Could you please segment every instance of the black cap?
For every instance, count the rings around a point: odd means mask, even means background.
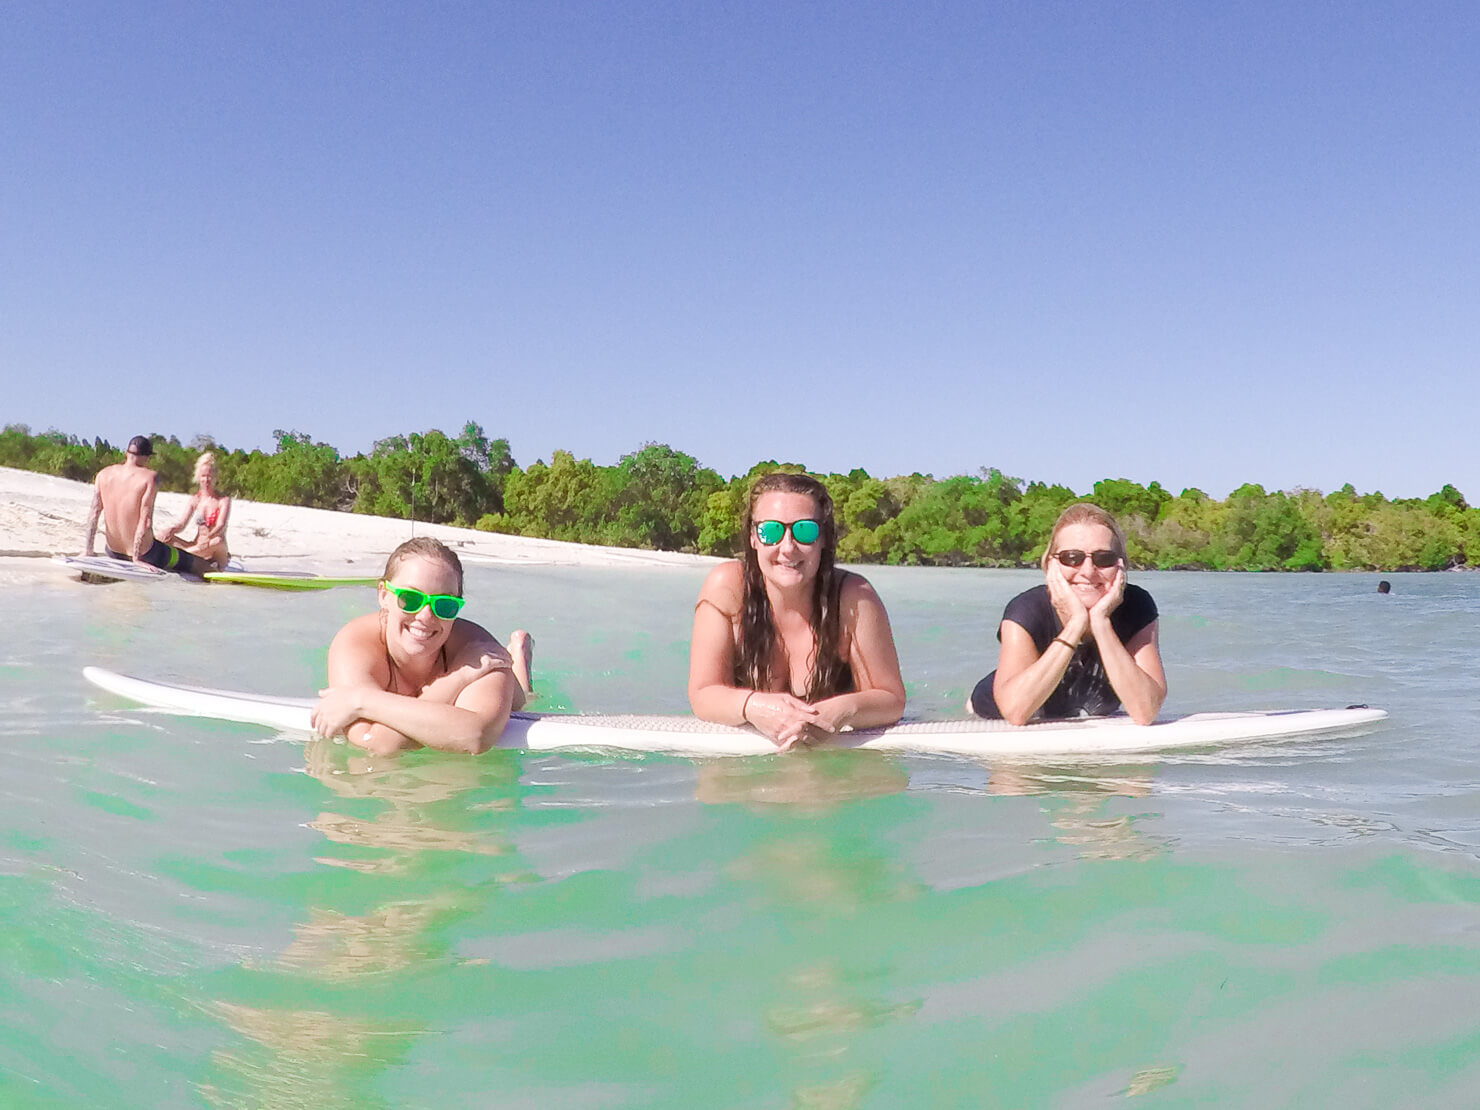
[[[149,437],[141,436],[134,436],[129,442],[127,448],[127,452],[140,456],[147,457],[152,455],[152,443]]]

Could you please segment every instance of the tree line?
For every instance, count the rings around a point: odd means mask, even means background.
[[[1004,567],[1029,565],[1042,550],[1053,521],[1064,506],[1087,497],[1117,516],[1126,532],[1129,559],[1137,567],[1164,569],[1267,570],[1436,570],[1469,565],[1471,552],[1480,560],[1480,515],[1451,484],[1424,499],[1388,499],[1378,492],[1359,494],[1349,484],[1327,495],[1307,488],[1273,492],[1248,483],[1220,501],[1193,487],[1174,495],[1153,481],[1148,487],[1126,479],[1104,479],[1082,495],[1064,486],[1011,478],[993,467],[941,479],[919,473],[880,479],[858,468],[846,474],[819,474],[835,501],[840,562],[910,565]],[[649,443],[607,467],[562,451],[522,469],[514,462],[507,439],[489,439],[480,425],[469,421],[455,437],[436,430],[380,439],[369,453],[347,456],[301,432],[277,430],[273,452],[232,450],[201,436],[184,445],[174,436],[154,436],[153,465],[165,490],[188,491],[196,458],[203,449],[216,453],[220,489],[244,499],[469,526],[500,533],[618,546],[731,555],[741,550],[740,524],[748,482],[758,471],[804,468],[768,460],[729,480],[669,445]],[[109,443],[13,424],[0,431],[0,465],[88,481],[103,466],[122,460],[122,451]]]

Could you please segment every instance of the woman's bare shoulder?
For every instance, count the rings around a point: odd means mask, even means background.
[[[370,681],[384,688],[389,680],[389,671],[380,625],[380,613],[376,611],[353,619],[341,628],[330,643],[327,654],[327,662],[330,684],[352,684],[364,681]]]
[[[338,631],[331,642],[330,649],[352,650],[365,645],[371,645],[379,648],[381,642],[380,613],[376,611],[352,619]]]
[[[455,622],[447,643],[448,656],[454,658],[466,654],[481,654],[491,650],[501,653],[505,652],[503,645],[489,632],[479,624],[459,617]]]
[[[879,602],[878,594],[868,580],[862,575],[849,571],[841,571],[840,598],[843,605],[851,608],[868,601]]]
[[[698,603],[708,603],[728,615],[739,613],[743,596],[743,569],[739,561],[731,560],[720,564],[712,569],[701,587],[698,599]]]

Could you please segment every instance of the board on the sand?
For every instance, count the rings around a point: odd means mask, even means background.
[[[374,585],[380,580],[374,576],[326,576],[303,572],[283,571],[258,573],[229,569],[225,571],[209,571],[203,576],[208,582],[241,585],[284,590],[314,590],[348,586],[359,586]]]
[[[1043,757],[1145,753],[1268,739],[1306,738],[1361,731],[1386,718],[1384,710],[1361,708],[1278,712],[1200,713],[1140,726],[1121,716],[1018,726],[977,719],[899,724],[885,728],[856,730],[834,737],[827,746],[978,756]],[[718,725],[683,716],[515,714],[497,743],[499,747],[520,749],[607,748],[682,754],[747,755],[775,753],[775,745],[752,729]],[[88,666],[83,677],[98,687],[142,705],[183,714],[268,726],[285,731],[308,733],[314,699],[249,694],[150,681]]]
[[[140,565],[126,559],[116,559],[110,556],[80,556],[54,555],[52,560],[70,571],[89,577],[121,581],[160,581],[174,579],[195,582],[201,581],[197,576],[175,571],[168,571]]]

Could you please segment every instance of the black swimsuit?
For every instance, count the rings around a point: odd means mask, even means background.
[[[1121,704],[1104,671],[1098,648],[1093,641],[1085,640],[1077,647],[1058,686],[1044,702],[1034,719],[1056,720],[1085,715],[1107,715],[1121,711]],[[1014,597],[1007,605],[1002,620],[1017,624],[1030,634],[1041,656],[1064,628],[1055,612],[1046,586],[1038,586]],[[1126,643],[1158,618],[1158,611],[1150,594],[1139,586],[1127,583],[1122,601],[1111,616],[1111,625],[1121,642]],[[971,709],[978,716],[990,719],[1001,719],[994,697],[995,670],[977,684],[971,695]]]
[[[214,569],[213,565],[198,557],[182,550],[165,544],[156,539],[140,556],[142,562],[163,570],[193,575],[199,577]],[[121,560],[129,560],[130,557],[105,546],[105,550],[108,556]]]

